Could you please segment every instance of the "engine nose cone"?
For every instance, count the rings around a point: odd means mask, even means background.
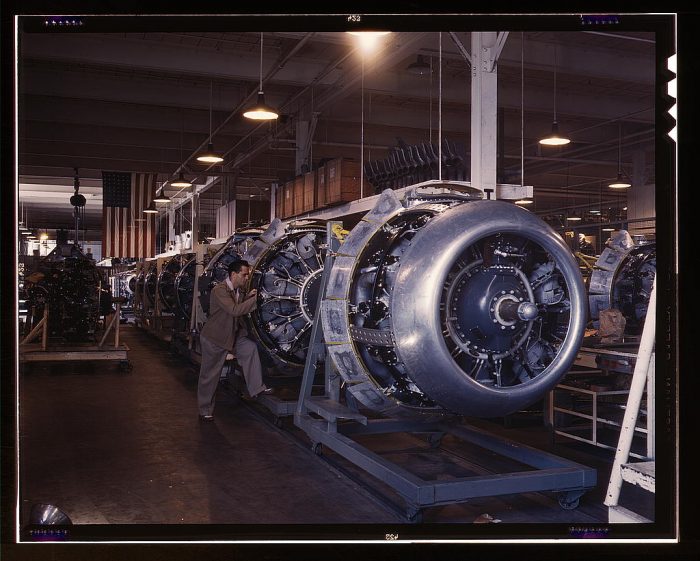
[[[517,310],[517,314],[520,319],[524,321],[529,321],[533,320],[537,317],[538,313],[538,309],[536,305],[530,302],[524,302],[519,305]]]

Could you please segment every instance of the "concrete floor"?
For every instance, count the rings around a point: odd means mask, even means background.
[[[198,422],[196,402],[196,370],[168,352],[166,346],[133,328],[125,328],[123,339],[130,348],[129,357],[135,368],[129,373],[122,373],[114,363],[30,365],[20,377],[20,471],[22,520],[26,520],[28,506],[39,501],[57,505],[68,514],[74,524],[259,524],[396,522],[398,518],[356,490],[355,485],[331,471],[310,452],[249,411],[238,399],[219,391],[214,424]]]
[[[337,465],[337,470],[315,455],[288,418],[283,430],[272,425],[261,410],[246,404],[230,392],[219,391],[214,424],[198,422],[196,404],[197,369],[169,351],[166,344],[130,325],[122,330],[134,371],[122,373],[114,362],[22,365],[20,380],[20,490],[22,523],[26,523],[32,503],[57,504],[78,525],[160,524],[169,525],[298,525],[399,524],[407,522],[396,512],[376,499],[393,493],[333,452],[326,455]],[[602,500],[609,476],[610,454],[574,443],[554,446],[541,423],[509,428],[485,421],[479,424],[509,437],[597,468],[599,485],[584,496],[578,509],[565,512],[558,506],[556,496],[538,493],[476,499],[465,503],[424,509],[423,522],[470,523],[482,521],[485,514],[506,523],[602,524],[608,519]],[[388,437],[371,437],[374,447],[395,462],[446,478],[476,461],[482,465],[488,458],[475,458],[447,436],[439,453],[412,435],[399,434]],[[197,528],[187,531],[198,536]]]

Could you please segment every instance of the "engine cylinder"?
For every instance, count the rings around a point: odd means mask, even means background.
[[[329,355],[346,383],[346,390],[365,407],[387,414],[447,412],[484,417],[504,416],[534,403],[557,383],[572,364],[583,336],[586,320],[586,299],[582,279],[570,250],[549,226],[527,210],[506,202],[475,199],[475,195],[400,203],[392,191],[385,191],[376,206],[350,234],[341,248],[330,275],[322,313]]]
[[[619,230],[611,239],[608,245],[599,257],[590,279],[589,296],[590,313],[595,326],[601,310],[612,308],[620,310],[626,319],[625,330],[628,334],[640,334],[645,321],[652,286],[656,273],[656,242],[644,240],[637,241],[624,230]]]
[[[191,260],[193,254],[179,254],[171,257],[162,265],[160,274],[157,279],[157,290],[160,298],[161,306],[161,312],[179,313],[178,302],[178,290],[176,286],[176,280],[185,263]]]
[[[195,256],[190,256],[177,275],[174,282],[177,308],[182,317],[188,320],[191,319],[194,290],[194,286],[197,262]]]
[[[326,250],[326,223],[315,221],[296,221],[283,228],[279,220],[275,219],[262,237],[254,243],[244,257],[254,269],[249,288],[258,289],[258,306],[250,315],[250,325],[257,338],[278,366],[298,368],[304,365],[319,294]]]

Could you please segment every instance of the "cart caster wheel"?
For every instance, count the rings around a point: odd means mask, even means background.
[[[314,454],[318,456],[322,456],[323,454],[322,443],[318,442],[312,444],[312,450]]]
[[[579,506],[580,502],[580,497],[572,498],[574,499],[569,498],[566,494],[559,495],[558,501],[561,508],[565,510],[574,510]]]
[[[119,364],[119,370],[122,372],[131,372],[133,368],[133,365],[128,361],[120,361]]]
[[[422,522],[423,516],[422,510],[418,508],[413,507],[409,507],[406,512],[406,516],[407,520],[411,523],[418,523]]]

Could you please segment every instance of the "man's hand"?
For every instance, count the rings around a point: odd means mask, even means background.
[[[247,293],[246,298],[246,299],[249,298],[254,297],[257,295],[257,291],[256,289],[252,289]]]

